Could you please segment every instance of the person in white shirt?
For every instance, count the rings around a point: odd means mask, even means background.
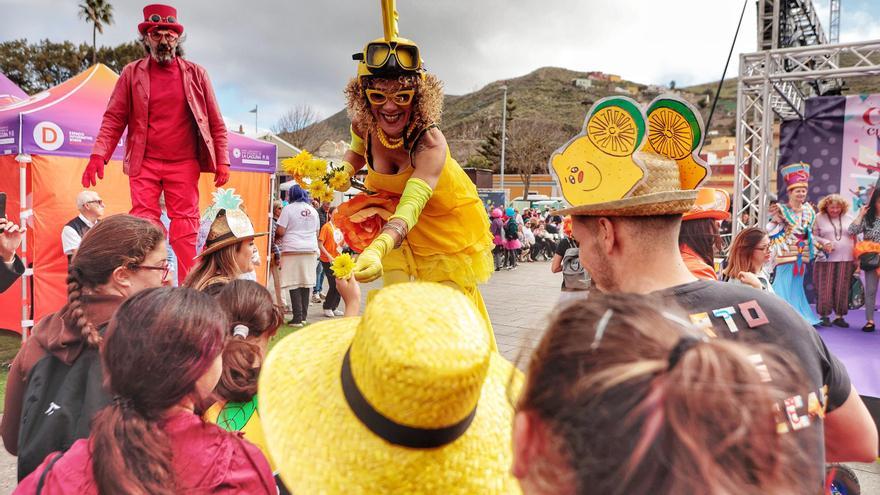
[[[320,224],[317,211],[310,203],[308,195],[300,186],[294,185],[289,191],[289,204],[284,207],[276,223],[276,234],[280,240],[280,248],[282,253],[281,270],[281,287],[290,294],[293,317],[289,324],[298,327],[305,326],[308,311],[309,295],[316,282],[315,262],[318,254],[318,233]]]
[[[61,234],[62,245],[63,251],[70,261],[77,250],[82,240],[83,235],[103,217],[105,209],[105,205],[97,192],[86,190],[79,193],[76,200],[79,215],[67,223],[63,228]]]

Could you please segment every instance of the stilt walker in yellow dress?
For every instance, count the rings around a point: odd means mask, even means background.
[[[488,219],[475,186],[450,154],[444,135],[437,126],[442,110],[442,83],[434,76],[425,72],[418,47],[414,42],[398,36],[395,0],[382,0],[384,37],[369,42],[362,52],[352,56],[358,63],[358,72],[345,89],[351,125],[351,143],[342,167],[352,176],[363,167],[367,167],[366,188],[385,201],[386,209],[380,215],[384,222],[380,231],[356,232],[359,221],[376,211],[376,202],[361,196],[340,207],[336,215],[346,218],[337,223],[349,240],[368,238],[369,243],[357,258],[354,274],[358,281],[369,282],[382,276],[385,285],[413,280],[440,282],[459,289],[471,299],[484,317],[491,332],[491,324],[477,285],[488,280],[494,269]],[[350,184],[343,184],[338,190],[345,190]]]

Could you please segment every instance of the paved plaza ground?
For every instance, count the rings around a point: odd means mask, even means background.
[[[529,352],[537,343],[560,295],[561,274],[550,274],[549,262],[523,263],[516,270],[498,272],[481,290],[492,320],[500,352],[521,368],[525,367]],[[880,494],[880,463],[868,464],[850,464],[856,470],[864,495]],[[0,493],[11,493],[16,481],[16,468],[15,459],[0,448]],[[319,305],[311,305],[309,322],[323,321]],[[379,287],[378,282],[364,286],[363,297],[370,289]]]

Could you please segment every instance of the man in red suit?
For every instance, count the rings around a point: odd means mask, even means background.
[[[201,172],[215,173],[215,187],[223,186],[229,179],[229,163],[226,130],[212,86],[204,68],[183,58],[179,41],[184,29],[178,21],[176,8],[155,4],[144,7],[144,21],[138,25],[147,56],[125,66],[112,94],[82,182],[84,187],[94,186],[103,176],[105,165],[113,153],[124,130],[128,129],[124,151],[123,170],[129,176],[132,204],[131,214],[149,219],[161,227],[159,197],[163,190],[170,223],[169,236],[171,246],[178,258],[178,279],[182,283],[193,263],[199,218],[198,178]]]

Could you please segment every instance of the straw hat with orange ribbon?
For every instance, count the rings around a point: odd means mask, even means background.
[[[707,188],[698,188],[696,201],[692,208],[683,215],[682,221],[701,219],[730,220],[730,195],[725,191],[721,189],[705,187]]]
[[[369,302],[362,317],[332,320],[313,324],[285,338],[272,350],[262,367],[259,381],[260,413],[272,457],[276,459],[283,480],[292,493],[351,494],[401,493],[414,494],[497,494],[520,493],[518,482],[510,475],[513,404],[522,383],[522,374],[500,355],[491,351],[488,331],[484,320],[463,293],[439,284],[418,282],[395,284],[382,289]]]
[[[550,168],[561,188],[564,197],[571,206],[557,212],[561,214],[601,216],[650,216],[685,213],[693,206],[696,195],[695,189],[709,176],[709,167],[699,158],[697,151],[704,135],[700,114],[691,104],[675,96],[661,96],[650,103],[647,113],[633,100],[625,97],[609,97],[596,102],[588,113],[583,131],[551,156]]]

